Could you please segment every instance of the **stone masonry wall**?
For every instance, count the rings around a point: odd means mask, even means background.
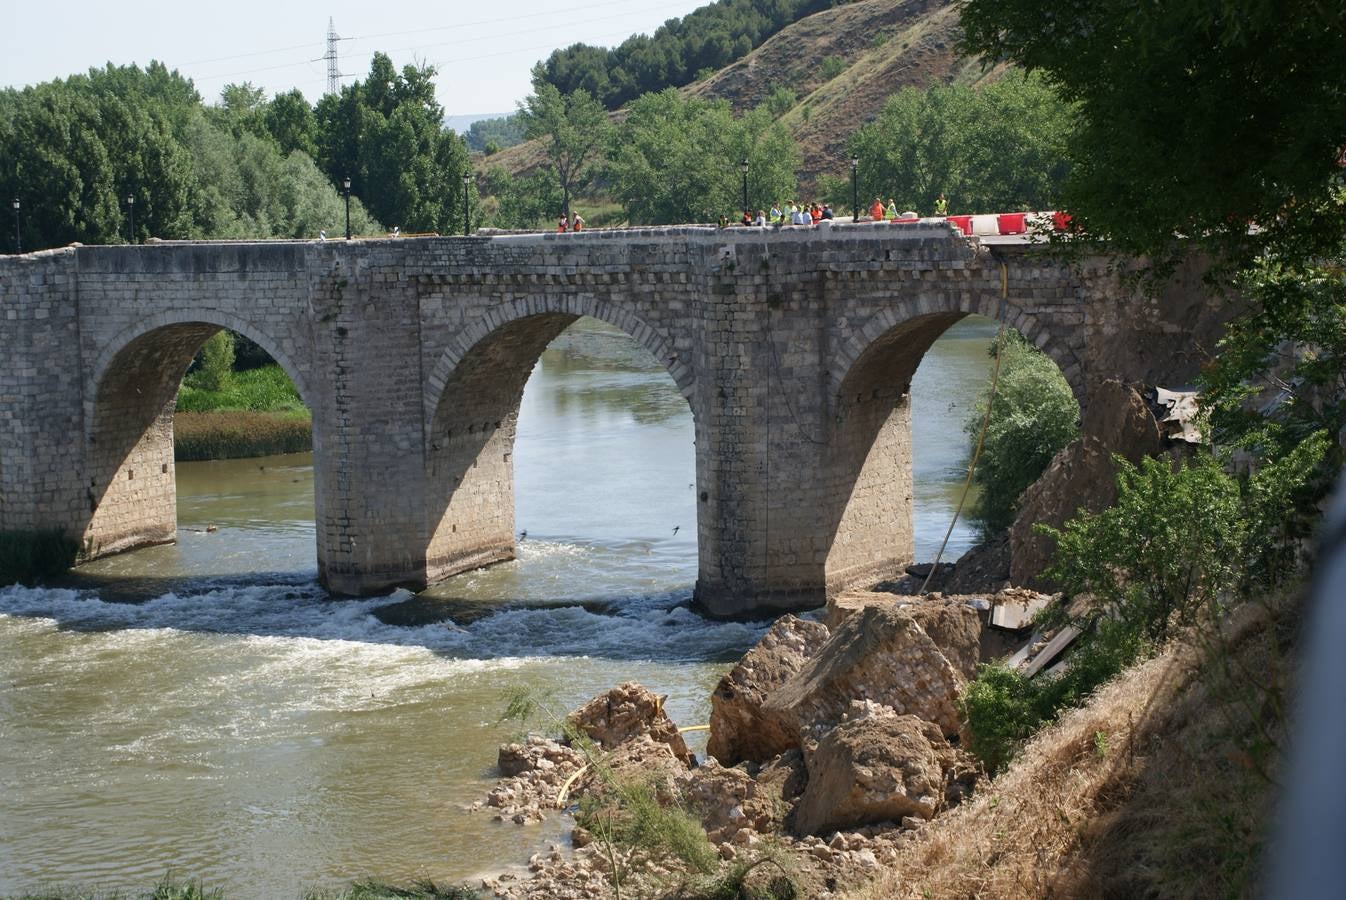
[[[887,573],[910,561],[912,549],[909,384],[923,353],[944,329],[968,313],[1003,317],[1055,360],[1082,401],[1092,380],[1109,377],[1177,384],[1190,379],[1201,356],[1179,348],[1212,343],[1233,306],[1204,294],[1198,260],[1154,296],[1126,280],[1117,260],[965,239],[941,223],[909,226],[832,224],[813,229],[639,229],[619,232],[317,243],[199,243],[73,248],[0,261],[0,528],[63,526],[95,555],[173,536],[171,414],[176,385],[196,346],[217,328],[228,327],[258,341],[291,374],[314,413],[316,522],[320,578],[336,593],[364,594],[403,584],[415,587],[514,554],[512,446],[522,388],[544,346],[579,315],[595,316],[626,332],[664,364],[689,405],[695,422],[699,557],[697,597],[719,615],[817,605],[827,590]]]

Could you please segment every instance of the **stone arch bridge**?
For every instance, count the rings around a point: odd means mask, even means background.
[[[59,528],[79,540],[85,560],[174,538],[176,529],[172,418],[178,384],[197,348],[220,327],[235,330],[263,346],[291,376],[314,414],[317,555],[321,580],[334,594],[363,595],[402,585],[419,587],[468,569],[513,557],[512,452],[521,391],[542,349],[579,316],[593,316],[624,330],[664,365],[690,406],[695,424],[700,603],[718,616],[818,605],[827,590],[889,572],[912,559],[909,383],[922,355],[940,333],[968,313],[1003,317],[1055,360],[1083,403],[1094,378],[1170,383],[1188,382],[1225,313],[1203,290],[1194,264],[1157,292],[1141,290],[1126,275],[1135,264],[1102,256],[1063,258],[1021,239],[970,239],[942,224],[846,224],[783,230],[682,228],[351,242],[163,243],[132,247],[74,247],[0,260],[0,530]]]

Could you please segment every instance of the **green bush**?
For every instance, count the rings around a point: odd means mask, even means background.
[[[983,664],[959,701],[969,737],[968,748],[991,774],[997,772],[1017,754],[1023,743],[1044,725],[1053,722],[1063,711],[1083,704],[1099,686],[1110,680],[1142,655],[1148,645],[1131,630],[1109,619],[1101,619],[1078,641],[1069,658],[1069,666],[1059,675],[1039,675],[1032,680],[1000,663]]]
[[[1040,727],[1044,719],[1039,686],[1016,671],[998,663],[980,665],[977,678],[969,684],[960,701],[969,737],[968,749],[978,758],[989,772],[997,771],[1012,758],[1018,747]]]
[[[991,772],[1001,768],[1036,730],[1066,709],[1083,704],[1096,688],[1163,643],[1173,629],[1215,619],[1232,603],[1280,583],[1294,572],[1295,514],[1303,491],[1329,449],[1327,437],[1320,433],[1243,480],[1228,474],[1214,457],[1200,456],[1178,467],[1166,459],[1145,459],[1138,467],[1118,457],[1118,499],[1107,511],[1072,518],[1062,530],[1038,526],[1057,539],[1056,558],[1048,574],[1073,595],[1088,599],[1075,617],[1059,608],[1043,618],[1048,627],[1073,625],[1083,632],[1070,654],[1065,672],[1057,677],[1039,676],[1032,681],[1000,665],[983,666],[961,700],[971,749]]]
[[[1055,454],[1079,434],[1079,407],[1067,382],[1054,362],[1015,331],[1006,329],[1000,348],[1001,368],[986,436],[974,478],[980,489],[969,516],[979,524],[985,539],[1007,529],[1013,521],[1019,497],[1043,472]],[[964,425],[974,447],[985,415],[987,397],[984,393],[973,416]],[[993,343],[989,351],[994,357],[997,346]]]
[[[825,79],[830,80],[836,77],[846,70],[846,63],[841,57],[835,56],[828,56],[823,59],[821,66],[821,73]]]
[[[1062,531],[1040,524],[1037,529],[1057,539],[1056,557],[1047,574],[1071,594],[1092,594],[1091,615],[1106,611],[1151,640],[1163,640],[1173,624],[1191,624],[1202,609],[1211,607],[1237,583],[1248,526],[1236,480],[1224,472],[1214,458],[1202,456],[1176,468],[1168,459],[1143,459],[1138,467],[1116,456],[1118,499],[1112,507],[1097,514],[1084,514],[1068,522]]]
[[[179,392],[177,407],[178,411],[205,412],[224,410],[239,410],[261,412],[302,411],[305,407],[296,387],[280,366],[273,364],[241,372],[233,372],[226,385],[217,389],[207,388],[196,369],[187,376]]]

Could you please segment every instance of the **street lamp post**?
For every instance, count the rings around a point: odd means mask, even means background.
[[[853,223],[858,221],[858,171],[859,159],[858,155],[852,155],[850,162],[852,179],[853,197]]]
[[[136,237],[134,213],[135,198],[134,195],[128,195],[127,199],[129,214],[129,222],[130,232],[129,239],[131,244],[136,244]]]
[[[343,181],[345,205],[345,218],[346,222],[345,237],[348,242],[352,237],[350,215],[350,202],[351,180],[349,176],[346,176]]]
[[[15,245],[17,254],[22,254],[20,220],[20,210],[21,204],[18,198],[12,199],[12,207],[14,212],[15,230]]]
[[[463,192],[463,236],[469,236],[469,186],[471,178],[470,172],[465,171],[462,176]]]
[[[749,163],[748,159],[744,158],[741,163],[743,202],[743,211],[745,218],[749,217],[748,196],[748,181]]]

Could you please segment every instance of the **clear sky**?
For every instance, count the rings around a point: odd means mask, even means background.
[[[0,85],[20,87],[87,70],[108,62],[145,64],[155,58],[193,79],[206,102],[214,102],[225,83],[248,81],[272,94],[298,87],[314,102],[326,87],[326,37],[329,15],[343,39],[338,45],[341,72],[363,78],[376,49],[389,54],[397,66],[418,60],[438,67],[438,97],[448,116],[509,112],[529,91],[529,68],[553,49],[581,41],[610,47],[632,33],[650,33],[669,18],[685,15],[709,0],[495,0],[491,2],[409,2],[330,0],[326,4],[305,0],[126,0],[0,1]]]

